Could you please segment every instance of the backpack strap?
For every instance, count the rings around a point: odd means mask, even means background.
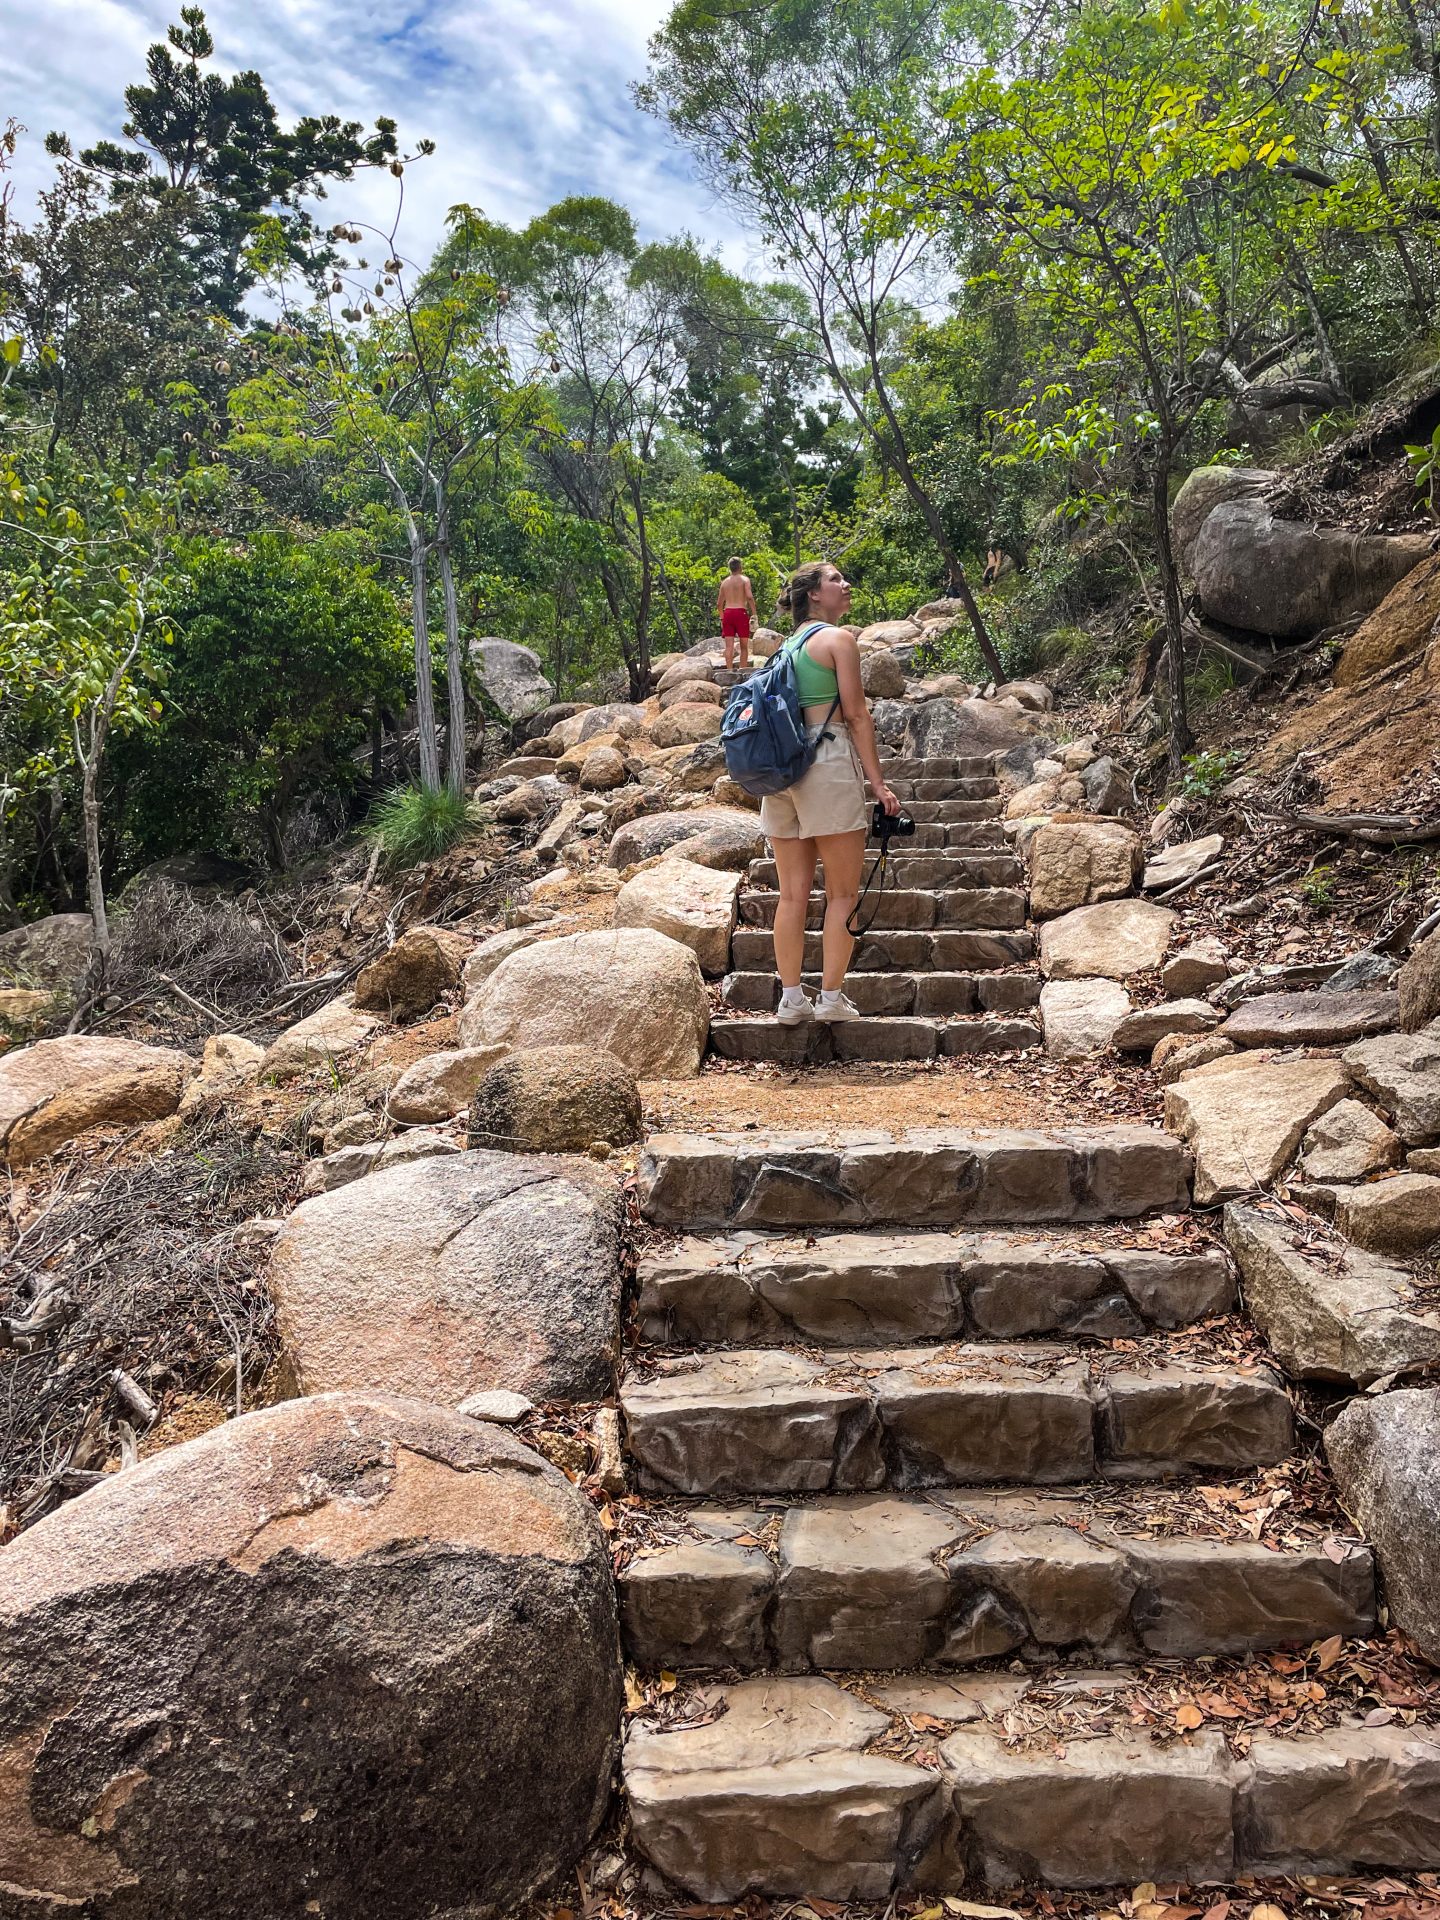
[[[785,651],[795,654],[816,633],[823,629],[828,623],[821,621],[814,621],[797,630],[786,644]],[[828,731],[837,709],[842,705],[838,691],[821,726],[820,738],[834,738]]]

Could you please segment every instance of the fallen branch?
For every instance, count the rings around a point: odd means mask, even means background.
[[[1257,807],[1257,811],[1266,817],[1279,821],[1298,829],[1354,839],[1364,844],[1387,847],[1405,844],[1429,844],[1440,840],[1440,820],[1419,820],[1412,816],[1356,813],[1340,814],[1279,810]]]
[[[1165,890],[1154,894],[1153,899],[1158,903],[1164,903],[1181,895],[1202,882],[1219,874],[1224,870],[1225,863],[1219,859],[1209,863],[1194,874]]]
[[[47,1290],[34,1301],[28,1313],[24,1316],[0,1317],[0,1348],[12,1348],[22,1353],[28,1353],[50,1334],[57,1332],[77,1316],[79,1308],[73,1296],[64,1288],[56,1286]]]

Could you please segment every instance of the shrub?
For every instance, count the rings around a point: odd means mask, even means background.
[[[478,813],[467,797],[446,787],[432,789],[417,785],[393,788],[374,806],[366,830],[378,846],[388,866],[410,867],[440,856],[478,825]]]

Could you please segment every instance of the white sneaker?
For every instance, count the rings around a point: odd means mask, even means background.
[[[814,1009],[814,1016],[817,1021],[828,1023],[846,1022],[862,1018],[861,1012],[842,991],[833,1001],[819,1000]]]
[[[790,1026],[802,1024],[815,1018],[815,1008],[807,996],[800,1004],[788,1004],[783,1001],[778,1005],[775,1017],[779,1024]]]

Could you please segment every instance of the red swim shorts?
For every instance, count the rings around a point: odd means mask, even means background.
[[[751,636],[750,618],[747,608],[742,607],[727,607],[721,610],[721,637],[748,640]]]

